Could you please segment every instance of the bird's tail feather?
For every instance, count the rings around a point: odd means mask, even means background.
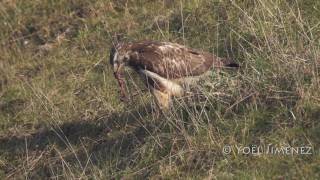
[[[238,63],[233,60],[227,58],[223,58],[217,57],[217,59],[218,61],[214,63],[214,67],[217,68],[238,68],[241,66]]]

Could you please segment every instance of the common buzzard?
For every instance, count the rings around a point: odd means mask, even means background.
[[[181,82],[190,77],[199,76],[207,72],[212,68],[233,67],[238,67],[238,64],[225,58],[220,58],[210,53],[190,48],[179,44],[167,42],[147,41],[138,42],[120,43],[111,49],[110,54],[110,63],[113,67],[114,75],[118,82],[120,87],[121,98],[122,100],[126,99],[124,75],[124,66],[130,67],[139,73],[145,81],[147,86],[155,97],[158,105],[162,109],[168,109],[170,104],[171,96],[182,96],[184,93],[184,89]]]

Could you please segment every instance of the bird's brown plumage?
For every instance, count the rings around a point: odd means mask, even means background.
[[[197,76],[203,74],[213,67],[236,66],[238,65],[224,58],[220,58],[215,56],[210,53],[186,47],[175,43],[150,41],[141,41],[143,42],[127,43],[120,43],[111,51],[110,58],[110,63],[114,66],[115,76],[117,78],[123,93],[123,85],[122,70],[123,66],[128,66],[139,72],[143,72],[147,77],[146,79],[149,85],[162,92],[166,91],[167,86],[164,85],[164,79],[169,81],[175,79],[180,79],[192,76]]]
[[[224,65],[220,58],[216,57],[209,53],[186,47],[178,44],[165,42],[144,41],[142,42],[134,43],[130,43],[121,46],[129,52],[129,56],[128,65],[136,69],[145,69],[160,75],[160,76],[171,79],[182,78],[188,76],[195,76],[200,75],[207,71],[213,66],[217,66],[219,67]]]

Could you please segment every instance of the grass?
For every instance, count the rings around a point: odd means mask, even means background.
[[[320,23],[320,2],[313,0],[301,0],[207,1],[192,0],[188,1],[129,1],[98,0],[82,1],[50,0],[38,1],[9,0],[0,2],[0,156],[0,179],[139,179],[143,178],[164,179],[320,179],[320,173],[320,132],[320,82],[319,77]],[[108,63],[109,50],[115,33],[123,34],[125,41],[148,39],[175,42],[237,60],[242,65],[238,72],[226,71],[212,72],[210,78],[202,80],[189,96],[174,100],[174,107],[170,112],[158,118],[152,112],[153,100],[132,72],[128,71],[129,94],[139,93],[127,105],[119,101],[117,84],[112,76],[112,71]],[[237,152],[237,147],[262,147],[270,144],[274,147],[312,147],[311,154],[246,154]],[[223,154],[223,147],[231,146],[231,154]]]

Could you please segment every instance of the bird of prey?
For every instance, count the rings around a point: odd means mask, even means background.
[[[133,69],[141,75],[152,94],[153,94],[160,109],[165,110],[169,109],[172,96],[176,96],[179,97],[184,95],[185,91],[181,83],[191,77],[201,76],[213,68],[234,67],[238,67],[238,64],[226,58],[220,58],[210,53],[190,48],[176,43],[151,41],[142,41],[138,42],[119,43],[111,48],[110,53],[110,63],[113,67],[114,75],[117,80],[120,87],[121,100],[127,99],[125,90],[124,71],[124,67],[129,67]]]

